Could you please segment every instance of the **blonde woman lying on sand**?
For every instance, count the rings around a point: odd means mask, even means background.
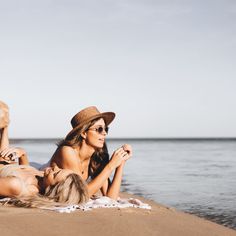
[[[9,122],[8,109],[7,105],[0,101],[0,129],[1,133],[0,140],[0,156],[0,197],[9,197],[14,198],[11,202],[15,205],[25,206],[29,207],[52,206],[55,202],[69,204],[77,204],[85,202],[88,200],[88,193],[86,185],[80,176],[70,170],[63,170],[56,167],[52,168],[47,168],[43,171],[40,171],[28,165],[28,160],[25,151],[20,148],[9,148],[9,142],[7,130]],[[15,164],[15,157],[19,158],[19,165]]]
[[[22,165],[27,165],[29,164],[26,153],[24,149],[20,148],[9,147],[8,131],[9,121],[9,109],[7,105],[4,102],[0,101],[0,166],[6,164],[14,164],[16,163],[16,159],[18,159],[18,163]]]
[[[49,206],[54,204],[55,202],[69,204],[77,204],[85,202],[88,200],[88,194],[86,185],[80,176],[76,174],[70,170],[60,169],[57,167],[52,168],[48,167],[44,171],[40,171],[31,166],[23,165],[6,165],[0,168],[0,197],[8,197],[15,198],[15,202],[12,204],[30,207],[45,206]]]
[[[108,126],[113,120],[115,116],[115,113],[111,112],[100,113],[97,108],[93,106],[84,109],[79,112],[72,118],[71,123],[73,128],[66,137],[66,138],[59,143],[57,149],[53,155],[49,163],[50,166],[57,166],[64,169],[71,169],[89,183],[87,184],[89,196],[90,198],[100,190],[101,190],[102,194],[116,200],[119,196],[120,188],[124,166],[126,162],[132,155],[132,149],[130,145],[126,144],[116,150],[112,155],[110,161],[105,142],[108,131]],[[113,179],[112,181],[108,180],[114,170],[115,171]],[[88,180],[90,176],[91,181]]]

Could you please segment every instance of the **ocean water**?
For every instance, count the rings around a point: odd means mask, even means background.
[[[122,190],[131,193],[153,200],[157,202],[207,219],[231,228],[236,229],[236,139],[163,139],[112,139],[107,141],[108,147],[110,154],[116,149],[125,143],[131,144],[133,148],[133,157],[126,163],[122,185]],[[57,139],[27,139],[22,140],[11,140],[12,145],[25,148],[31,162],[43,163],[47,162],[52,155],[56,148]]]

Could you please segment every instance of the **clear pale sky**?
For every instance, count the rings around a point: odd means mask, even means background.
[[[47,137],[64,137],[71,128],[70,120],[75,113],[87,106],[96,105],[100,111],[113,111],[118,115],[110,127],[110,137],[236,137],[236,1],[232,0],[172,0],[118,0],[89,0],[85,1],[75,0],[57,0],[23,1],[0,0],[0,99],[9,105],[11,118],[10,131],[10,138]]]

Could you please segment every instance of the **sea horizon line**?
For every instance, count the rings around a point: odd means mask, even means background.
[[[180,141],[201,140],[229,140],[236,141],[236,137],[212,137],[208,136],[210,137],[113,137],[107,138],[108,142],[110,139],[111,141],[127,140],[135,140],[139,141],[148,140],[153,141],[155,140],[162,141],[180,140]],[[30,140],[61,140],[64,138],[60,137],[28,137],[20,138],[16,137],[18,138],[10,138],[10,140],[14,141],[21,140],[19,141]]]

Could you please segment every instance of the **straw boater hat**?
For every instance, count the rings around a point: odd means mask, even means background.
[[[66,137],[66,138],[70,138],[71,137],[85,124],[95,119],[99,118],[103,118],[107,126],[112,122],[115,117],[115,113],[111,112],[108,112],[100,113],[96,107],[95,106],[91,106],[84,109],[77,113],[71,120],[71,124],[73,128],[68,134]]]

